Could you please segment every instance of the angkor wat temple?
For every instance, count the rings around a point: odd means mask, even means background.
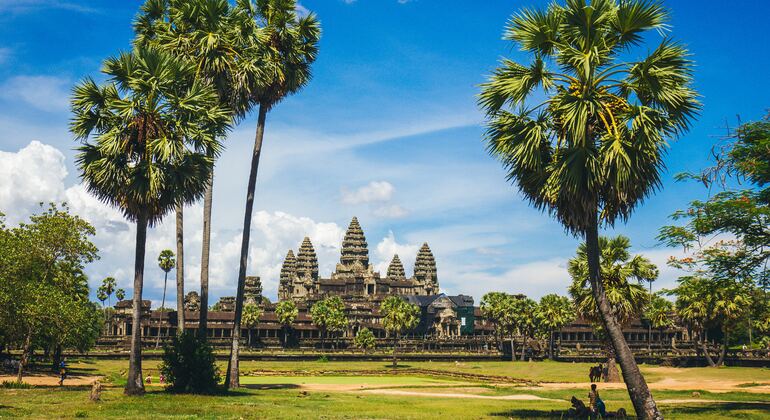
[[[408,278],[399,255],[393,255],[385,276],[375,271],[369,260],[368,244],[358,219],[353,217],[342,242],[340,261],[328,278],[319,276],[317,256],[310,238],[304,238],[296,254],[290,249],[283,262],[280,273],[278,295],[280,301],[294,300],[300,314],[291,326],[280,325],[275,313],[275,304],[263,299],[260,277],[247,276],[244,297],[247,303],[261,304],[264,312],[256,326],[243,326],[243,338],[251,347],[316,347],[321,341],[321,331],[313,324],[310,309],[314,303],[328,296],[338,296],[343,300],[349,327],[334,338],[337,345],[344,348],[352,346],[352,340],[361,328],[369,328],[385,347],[388,336],[382,325],[379,306],[387,296],[398,295],[420,308],[421,317],[418,326],[407,334],[404,344],[415,349],[458,349],[496,352],[495,325],[483,317],[473,298],[465,295],[448,296],[440,292],[436,261],[427,243],[423,244],[416,256],[413,273]],[[234,316],[235,297],[222,297],[208,312],[207,334],[214,345],[229,346]],[[174,336],[178,327],[176,311],[152,311],[148,300],[142,307],[142,333],[148,343],[154,343],[159,334],[162,338]],[[669,346],[678,340],[687,340],[686,330],[678,327],[659,331],[650,329],[637,320],[624,329],[631,347],[647,347],[651,341]],[[117,303],[115,313],[100,341],[102,347],[128,347],[132,327],[131,300]],[[591,325],[584,321],[578,320],[554,334],[556,343],[566,348],[601,347]],[[185,298],[185,329],[197,330],[200,314],[198,294],[190,291]]]

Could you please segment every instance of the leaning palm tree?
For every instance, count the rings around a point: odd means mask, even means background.
[[[89,77],[75,87],[72,100],[73,118],[70,131],[84,144],[78,148],[77,164],[87,189],[102,201],[119,209],[129,221],[136,223],[136,244],[131,347],[126,394],[142,394],[144,390],[141,369],[141,330],[140,325],[146,236],[147,228],[155,225],[179,203],[189,203],[201,198],[211,171],[213,157],[219,147],[215,139],[226,129],[229,122],[229,111],[221,107],[212,88],[195,80],[193,68],[156,49],[139,48],[106,60],[102,70],[109,80],[101,86]]]
[[[649,300],[644,288],[641,284],[644,281],[654,281],[658,276],[658,268],[647,259],[639,255],[632,257],[629,251],[631,244],[628,238],[622,235],[613,238],[599,237],[600,259],[600,276],[603,289],[616,321],[622,326],[626,326],[633,318],[641,316],[644,309]],[[573,281],[569,288],[569,292],[575,303],[577,314],[597,326],[601,337],[608,333],[603,326],[601,316],[598,312],[595,297],[590,286],[587,248],[585,242],[579,246],[575,257],[568,262],[568,271]],[[608,358],[607,363],[610,380],[615,381],[619,380],[615,363],[615,353],[612,348],[607,348]]]
[[[310,68],[316,57],[321,28],[313,13],[303,17],[296,16],[297,0],[260,0],[255,3],[250,0],[240,0],[236,7],[239,16],[249,18],[240,20],[246,29],[244,39],[247,46],[243,60],[239,64],[239,92],[246,96],[237,103],[245,103],[258,108],[257,126],[247,189],[237,287],[235,315],[230,358],[226,378],[227,388],[239,388],[239,346],[245,279],[247,269],[250,231],[256,183],[267,113],[278,103],[286,97],[297,92],[307,84],[311,77]]]
[[[164,283],[161,308],[159,312],[158,333],[155,347],[158,348],[160,343],[161,330],[161,326],[165,309],[165,302],[167,285],[168,275],[169,271],[175,266],[175,261],[174,254],[171,250],[165,249],[159,254],[158,261],[159,266],[164,272]]]
[[[636,207],[659,186],[666,141],[686,131],[700,107],[692,87],[692,64],[684,47],[666,38],[641,61],[627,61],[631,49],[643,42],[646,30],[665,30],[668,12],[659,4],[643,0],[592,0],[567,0],[565,5],[553,4],[544,10],[523,10],[509,20],[505,37],[533,56],[530,63],[522,64],[506,59],[482,87],[479,103],[487,113],[488,123],[487,142],[490,153],[501,159],[508,171],[508,176],[533,205],[554,215],[569,232],[585,238],[590,265],[590,284],[604,324],[619,357],[631,399],[638,415],[644,418],[659,418],[660,414],[627,344],[600,282],[598,232],[600,226],[612,226],[617,220],[626,221]],[[542,104],[530,103],[533,98],[546,97]]]
[[[227,0],[146,0],[134,24],[136,34],[135,45],[153,45],[176,55],[196,67],[196,75],[214,87],[222,104],[242,116],[245,104],[236,102],[244,96],[234,93],[238,85],[234,80],[236,64],[241,60],[241,52],[244,46],[239,32],[241,15],[236,14]],[[201,257],[200,290],[201,307],[199,321],[199,336],[205,338],[207,331],[211,228],[214,171],[213,170],[203,199],[203,223]],[[176,208],[177,220],[177,252],[180,257],[177,275],[177,300],[183,300],[184,293],[183,260],[183,206]]]

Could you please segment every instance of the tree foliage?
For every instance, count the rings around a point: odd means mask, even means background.
[[[356,335],[354,339],[354,345],[357,347],[366,351],[375,347],[376,339],[372,331],[365,327],[359,330]]]
[[[173,337],[171,344],[167,345],[164,349],[160,371],[166,378],[169,390],[177,393],[210,394],[216,391],[221,378],[213,350],[206,340],[199,339],[190,331],[186,331],[177,336]]]

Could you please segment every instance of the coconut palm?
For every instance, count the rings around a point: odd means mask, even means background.
[[[297,0],[260,0],[255,3],[250,0],[242,0],[237,3],[237,13],[249,17],[249,27],[244,38],[250,44],[239,67],[239,84],[243,87],[237,90],[245,96],[237,102],[250,104],[246,109],[258,107],[257,126],[247,189],[237,287],[237,295],[231,352],[226,379],[227,388],[239,388],[239,345],[245,278],[247,269],[250,232],[255,189],[267,113],[278,103],[286,97],[297,92],[307,84],[311,77],[310,68],[316,57],[321,28],[313,13],[300,18],[296,13]]]
[[[584,237],[588,245],[590,280],[603,323],[619,356],[631,399],[638,415],[644,418],[659,418],[660,414],[621,331],[620,325],[614,318],[599,278],[598,227],[628,219],[634,209],[659,186],[666,140],[684,133],[700,107],[692,87],[692,64],[684,47],[666,38],[641,61],[626,61],[637,53],[629,52],[643,41],[648,30],[665,31],[668,13],[660,4],[641,0],[567,0],[564,6],[554,3],[544,10],[524,9],[510,19],[504,36],[532,56],[531,62],[524,64],[505,59],[482,88],[479,103],[487,113],[488,123],[487,141],[490,153],[501,159],[508,171],[508,177],[533,205],[554,215],[571,233]],[[533,98],[546,97],[542,103],[530,103]]]
[[[106,294],[109,306],[111,306],[110,298],[114,291],[117,285],[116,279],[112,277],[107,277],[102,280],[102,284],[100,287],[104,292]]]
[[[106,60],[102,70],[109,80],[101,86],[89,77],[75,87],[72,100],[73,118],[70,131],[84,144],[78,148],[77,164],[87,189],[102,201],[119,209],[129,221],[136,223],[136,242],[131,351],[126,389],[127,395],[144,393],[141,370],[141,330],[140,325],[145,249],[147,228],[155,225],[179,203],[192,203],[203,194],[212,166],[212,156],[219,150],[215,138],[225,130],[230,120],[228,111],[221,107],[212,88],[194,80],[194,69],[167,54],[153,48],[139,48]]]
[[[554,294],[550,294],[542,297],[537,308],[536,316],[538,324],[548,331],[549,341],[549,349],[548,353],[549,359],[553,359],[553,340],[554,332],[560,329],[571,322],[575,319],[575,309],[573,303],[566,297]]]
[[[158,333],[155,347],[158,348],[160,341],[160,330],[163,319],[163,315],[165,311],[165,302],[168,274],[168,273],[175,265],[174,253],[170,250],[166,249],[159,254],[158,261],[159,266],[164,272],[164,283],[161,308],[159,312]]]
[[[244,15],[235,13],[236,9],[225,0],[147,0],[134,24],[136,35],[135,44],[156,46],[176,55],[195,66],[197,77],[211,84],[216,90],[221,103],[234,111],[237,116],[242,116],[246,103],[238,102],[243,96],[234,92],[238,85],[234,80],[237,65],[241,59],[241,53],[244,47],[239,31],[244,25]],[[200,295],[201,303],[199,322],[199,336],[206,338],[207,326],[212,207],[213,199],[213,181],[214,175],[213,170],[203,199],[203,220],[200,281],[201,287]],[[183,206],[177,207],[177,253],[183,256]],[[178,301],[184,297],[183,275],[178,276]],[[183,271],[183,263],[180,256],[178,271]]]

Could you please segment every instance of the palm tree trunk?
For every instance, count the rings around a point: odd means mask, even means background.
[[[553,350],[554,344],[553,333],[553,329],[549,330],[549,347],[548,354],[549,360],[553,360]]]
[[[162,324],[165,305],[166,292],[167,284],[168,271],[165,271],[164,280],[164,286],[163,290],[161,310],[159,316],[158,331],[158,335],[156,340],[156,344],[155,348],[157,349],[159,346],[161,334],[161,326]]]
[[[133,306],[132,327],[131,348],[129,362],[128,378],[124,392],[127,395],[140,395],[144,393],[141,362],[141,314],[143,279],[145,252],[147,225],[147,216],[141,215],[137,222],[135,262],[135,276],[133,288]]]
[[[590,226],[585,233],[589,271],[589,278],[596,303],[604,326],[609,336],[621,366],[624,379],[637,416],[642,419],[664,419],[658,409],[645,380],[623,335],[621,326],[615,317],[607,299],[600,277],[600,253],[598,233],[598,223],[595,217]]]
[[[515,345],[515,340],[513,335],[512,333],[510,338],[511,352],[511,361],[516,361],[516,355],[515,348],[514,343]]]
[[[527,338],[523,334],[521,351],[520,360],[521,361],[525,361],[525,353],[527,342]]]
[[[208,182],[204,197],[203,220],[202,245],[201,262],[200,285],[201,290],[200,295],[201,304],[200,305],[199,335],[206,340],[207,334],[208,302],[209,288],[209,266],[211,231],[211,213],[213,197],[213,170]]]
[[[397,359],[398,339],[398,333],[394,334],[394,343],[393,352],[392,363],[392,367],[395,368],[397,367]]]
[[[177,308],[177,334],[183,333],[185,328],[184,297],[184,269],[183,214],[183,204],[178,204],[176,208],[176,248],[177,252],[176,267]]]
[[[724,362],[724,360],[728,346],[729,342],[728,337],[728,333],[726,328],[723,328],[723,339],[722,348],[717,362],[717,366],[722,366]]]
[[[716,364],[710,354],[708,346],[707,332],[704,328],[700,338],[700,345],[703,352],[708,365],[711,367],[716,367]]]
[[[239,345],[243,307],[243,297],[248,258],[251,222],[254,202],[255,189],[264,132],[267,110],[266,106],[260,105],[259,109],[258,120],[247,191],[243,228],[239,270],[237,285],[237,291],[232,341],[230,357],[226,379],[226,386],[231,389],[239,388]]]

